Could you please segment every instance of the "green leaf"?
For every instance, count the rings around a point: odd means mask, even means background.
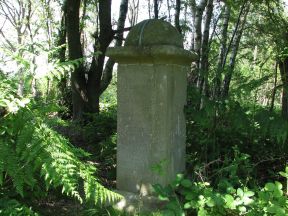
[[[224,201],[223,197],[219,194],[217,193],[214,198],[213,198],[215,203],[217,206],[221,206],[224,205]]]
[[[265,190],[273,192],[272,191],[274,190],[275,186],[273,183],[266,183],[265,186]]]
[[[176,181],[180,183],[184,178],[184,175],[182,174],[177,174],[176,179]]]
[[[239,197],[243,197],[244,193],[242,189],[240,188],[237,189],[237,194]]]
[[[6,103],[2,100],[0,100],[0,107],[6,107],[7,103]]]
[[[286,178],[288,178],[288,173],[282,172],[283,171],[279,172],[280,175]]]
[[[239,208],[238,208],[241,213],[245,213],[247,210],[245,206],[239,206]]]
[[[244,191],[244,196],[249,197],[251,197],[255,195],[256,194],[252,191],[246,191],[245,193]]]
[[[171,186],[175,189],[179,186],[181,182],[184,177],[184,175],[182,174],[177,174],[176,179],[172,182]]]
[[[283,196],[283,191],[278,189],[275,189],[273,192],[273,196],[277,198],[281,198],[279,197]]]
[[[166,216],[175,216],[175,215],[174,211],[167,209],[165,210],[163,210],[162,214]]]
[[[277,198],[281,197],[283,194],[282,188],[283,188],[282,184],[280,182],[276,181],[275,180],[275,184],[272,185],[274,185],[273,188],[274,186],[273,191],[273,196]],[[273,187],[269,188],[272,189],[272,188]]]
[[[198,216],[208,216],[208,212],[202,207],[201,207],[198,212]]]
[[[213,199],[209,198],[207,202],[206,203],[207,206],[211,208],[215,206],[215,203]]]
[[[154,191],[158,194],[162,194],[163,192],[163,186],[159,184],[154,184],[153,187]]]
[[[168,197],[164,195],[164,196],[160,194],[161,195],[158,195],[159,200],[164,201],[169,201],[169,198]]]
[[[283,187],[283,186],[280,182],[276,181],[275,182],[276,189],[277,187],[280,191]]]
[[[269,195],[267,192],[262,191],[261,190],[258,194],[260,198],[261,199],[266,202],[269,201],[270,196]]]
[[[181,214],[183,213],[181,207],[176,199],[174,200],[172,200],[166,205],[167,209],[173,210],[174,212],[174,214],[175,212],[177,216],[179,215],[183,215]]]
[[[187,200],[189,200],[189,201],[194,199],[195,197],[195,195],[191,192],[189,193],[185,196],[186,201]]]
[[[244,196],[242,202],[243,200],[243,204],[247,206],[248,205],[252,204],[254,201],[254,200],[248,197]]]
[[[226,202],[226,205],[229,207],[227,208],[234,209],[236,208],[235,205],[233,196],[229,194],[226,194],[224,197],[224,198]]]
[[[188,202],[184,204],[184,209],[188,209],[192,208],[192,206],[191,202]]]
[[[279,215],[285,215],[285,209],[284,209],[281,207],[277,205],[271,205],[273,206],[268,206],[267,208],[267,212],[272,213]]]
[[[184,187],[189,188],[193,185],[192,184],[191,180],[187,179],[183,179],[181,182],[181,185]]]

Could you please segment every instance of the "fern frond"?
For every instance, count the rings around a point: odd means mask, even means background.
[[[62,186],[62,192],[77,199],[82,203],[83,199],[79,192],[79,182],[84,181],[85,200],[92,200],[96,204],[102,204],[106,202],[111,202],[121,198],[121,196],[107,189],[100,184],[94,176],[96,168],[87,163],[83,162],[79,159],[79,154],[84,155],[83,150],[80,150],[72,146],[69,141],[53,130],[48,127],[44,122],[39,121],[36,127],[32,130],[28,123],[25,127],[24,127],[18,137],[17,148],[20,153],[20,158],[28,163],[33,163],[34,169],[40,168],[41,172],[41,176],[43,176],[48,190],[51,186],[55,187]]]
[[[13,185],[14,191],[25,198],[25,189],[33,190],[33,187],[37,184],[41,184],[39,177],[44,180],[47,190],[52,187],[54,188],[61,187],[64,194],[77,199],[81,203],[85,201],[93,202],[95,204],[101,204],[114,201],[122,197],[121,196],[107,189],[101,185],[95,176],[96,168],[90,164],[81,160],[82,157],[85,157],[89,154],[71,145],[69,141],[48,126],[45,121],[46,117],[45,113],[25,107],[26,103],[14,96],[10,92],[0,97],[0,102],[6,106],[11,102],[18,108],[15,112],[0,118],[0,189],[5,184]],[[84,188],[84,196],[79,192]],[[4,88],[0,81],[0,90]]]
[[[0,215],[5,216],[40,216],[36,213],[30,208],[18,202],[17,200],[13,199],[4,198],[0,198]]]

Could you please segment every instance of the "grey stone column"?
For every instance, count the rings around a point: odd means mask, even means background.
[[[158,183],[165,185],[171,182],[175,177],[177,173],[182,173],[185,169],[185,148],[186,134],[184,110],[184,106],[186,102],[186,91],[187,85],[186,76],[192,61],[196,59],[196,55],[184,49],[181,35],[177,31],[170,23],[160,20],[146,20],[133,27],[127,37],[124,47],[109,48],[106,54],[118,63],[117,101],[118,99],[117,128],[117,189],[147,195],[151,194],[151,185]]]

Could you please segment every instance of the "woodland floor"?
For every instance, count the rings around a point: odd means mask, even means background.
[[[116,189],[116,151],[106,151],[107,154],[103,157],[101,156],[102,152],[99,148],[100,143],[105,139],[101,134],[102,138],[95,141],[94,143],[86,137],[85,130],[77,128],[72,123],[64,126],[60,125],[56,126],[56,130],[69,140],[74,146],[81,148],[92,155],[86,160],[94,164],[97,168],[97,176],[102,184],[106,187],[112,189]],[[37,201],[33,201],[34,205],[33,204],[34,209],[44,216],[75,216],[86,215],[85,211],[87,208],[75,201],[61,194],[61,190],[57,191],[55,190],[48,193],[47,197]],[[252,154],[251,158],[256,169],[253,178],[257,179],[257,183],[265,182],[271,178],[276,180],[275,175],[279,170],[283,170],[283,164],[285,164],[288,159],[287,155],[282,157],[275,158],[267,156],[266,159],[254,158]],[[193,172],[194,167],[187,166],[187,170],[188,174]],[[210,173],[210,164],[207,164],[207,172]],[[102,213],[98,215],[111,215]],[[112,130],[110,134],[113,134]],[[96,131],[95,136],[97,137]]]

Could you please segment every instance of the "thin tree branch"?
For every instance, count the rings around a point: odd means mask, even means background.
[[[122,33],[126,31],[130,31],[132,27],[131,25],[131,27],[127,27],[122,29],[113,30],[113,34],[115,34]]]
[[[6,37],[1,28],[0,33],[8,45],[9,45],[13,52],[16,52],[16,48],[14,46]]]

